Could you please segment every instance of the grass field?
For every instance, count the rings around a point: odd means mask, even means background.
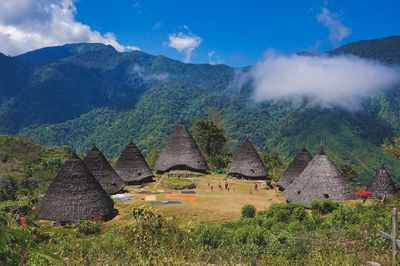
[[[284,203],[285,199],[281,192],[268,188],[263,181],[258,181],[258,187],[257,192],[254,188],[256,181],[244,180],[235,180],[225,179],[226,175],[211,174],[200,177],[190,178],[187,180],[200,179],[200,182],[195,182],[197,187],[193,190],[197,192],[197,200],[179,200],[184,204],[174,205],[162,205],[152,206],[149,201],[145,201],[145,194],[135,194],[136,191],[131,191],[133,200],[122,202],[115,200],[115,207],[119,213],[115,218],[106,223],[110,225],[124,225],[136,222],[132,217],[132,207],[139,205],[150,206],[156,210],[168,219],[176,221],[179,225],[183,225],[205,223],[213,223],[229,221],[234,221],[240,217],[242,206],[246,204],[252,204],[259,210],[265,210],[273,203]],[[164,197],[168,194],[179,194],[179,191],[165,188],[160,185],[160,181],[162,177],[158,175],[155,179],[156,181],[145,186],[141,190],[154,192],[163,190],[164,192],[155,195],[157,201],[171,200]],[[129,186],[125,189],[138,189],[139,186]],[[224,189],[226,181],[228,183],[229,191]],[[218,188],[221,183],[222,191]]]

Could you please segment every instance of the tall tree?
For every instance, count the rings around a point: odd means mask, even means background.
[[[218,126],[214,121],[201,119],[194,120],[193,128],[193,132],[194,132],[193,136],[201,151],[208,157],[213,157],[223,152],[226,144],[227,140],[224,135],[224,128]]]
[[[338,165],[338,169],[341,174],[354,186],[359,186],[358,174],[356,170],[348,163],[345,162]]]
[[[267,179],[278,181],[283,174],[287,167],[287,165],[279,156],[271,154],[261,154],[261,159],[265,166],[268,170],[268,174]]]

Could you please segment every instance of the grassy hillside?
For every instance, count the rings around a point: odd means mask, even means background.
[[[42,146],[30,140],[6,135],[0,135],[0,179],[3,180],[10,178],[17,180],[27,181],[31,181],[36,183],[44,189],[48,186],[50,181],[54,179],[63,163],[64,163],[70,154],[68,148],[61,150]]]

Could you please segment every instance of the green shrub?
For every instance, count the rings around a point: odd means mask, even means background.
[[[277,211],[275,215],[276,218],[278,222],[282,222],[287,223],[291,220],[291,214],[289,210],[285,209],[280,209],[282,210]]]
[[[101,231],[99,223],[90,221],[83,220],[79,222],[78,229],[79,232],[84,234],[87,235],[99,233]]]
[[[243,219],[244,218],[252,218],[254,217],[256,213],[256,209],[254,205],[249,204],[242,206],[242,211],[241,211]]]
[[[344,228],[348,226],[348,225],[355,224],[359,220],[354,210],[350,207],[341,205],[338,209],[334,210],[331,215],[328,219],[328,221],[332,226],[340,228]]]
[[[224,229],[221,225],[217,224],[215,225],[201,225],[195,228],[195,229],[192,234],[193,239],[195,244],[196,243],[198,247],[208,249],[213,249],[218,248],[221,244],[226,233]]]
[[[290,203],[286,204],[272,204],[268,210],[267,211],[265,215],[270,218],[274,218],[279,222],[288,223],[293,219],[295,219],[301,221],[305,219],[308,216],[305,205],[297,203]]]
[[[302,221],[309,215],[307,213],[305,207],[296,207],[293,211],[292,217],[297,220]]]
[[[327,200],[319,201],[315,201],[311,202],[311,208],[313,215],[322,214],[326,214],[330,213],[334,210],[338,208],[339,204],[330,200],[326,199]]]
[[[248,243],[258,246],[258,247],[265,246],[266,242],[264,229],[263,231],[262,228],[258,227],[253,227],[249,233],[248,238]]]
[[[293,220],[295,221],[290,222],[287,228],[288,231],[292,233],[299,231],[299,230],[301,226],[300,222],[297,220]]]

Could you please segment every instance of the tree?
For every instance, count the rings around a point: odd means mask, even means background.
[[[339,164],[338,169],[339,171],[342,175],[344,177],[353,185],[359,185],[358,174],[356,170],[348,163],[341,163],[343,164]]]
[[[214,121],[201,119],[194,120],[193,129],[194,134],[193,135],[194,139],[199,146],[200,150],[209,158],[210,158],[222,153],[224,150],[227,140],[224,135],[224,128],[218,126]]]
[[[286,169],[287,165],[286,164],[279,156],[271,154],[261,154],[261,159],[263,163],[268,170],[268,174],[267,179],[278,181],[279,179],[283,174]]]
[[[153,149],[153,150],[150,151],[146,157],[146,160],[148,164],[151,169],[154,169],[154,167],[161,153],[162,152]]]
[[[383,144],[381,146],[382,150],[383,148],[384,153],[391,155],[397,158],[398,159],[400,159],[400,137],[397,137],[393,139],[393,143],[392,143],[387,139],[385,139]]]

